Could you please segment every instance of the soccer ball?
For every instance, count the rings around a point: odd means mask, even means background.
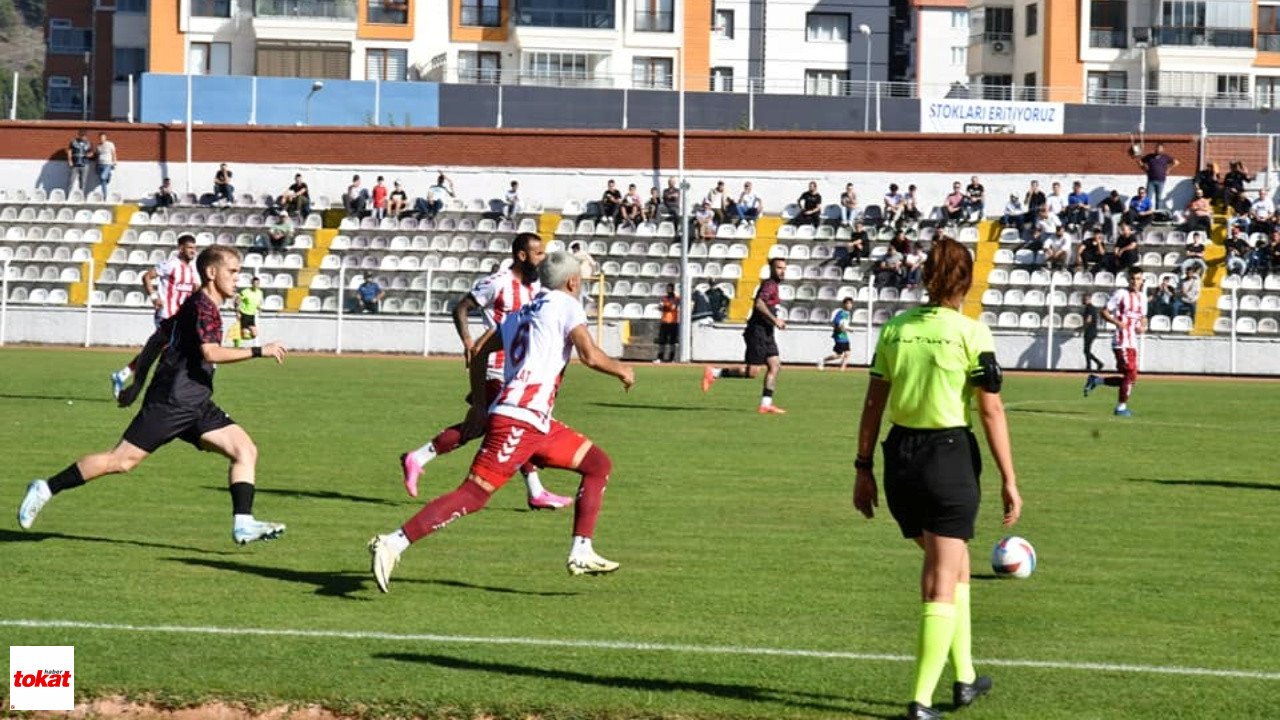
[[[1008,536],[998,541],[992,550],[991,563],[993,570],[998,577],[1023,579],[1029,577],[1035,569],[1036,563],[1036,554],[1032,545],[1026,539],[1016,536]]]

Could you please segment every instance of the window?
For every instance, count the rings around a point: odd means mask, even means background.
[[[382,24],[403,25],[408,23],[409,9],[409,0],[367,0],[367,8],[366,21],[371,24]]]
[[[805,93],[812,95],[846,95],[850,94],[847,71],[823,70],[805,70]]]
[[[501,53],[497,52],[461,51],[458,54],[458,82],[481,84],[498,84],[500,80]]]
[[[136,83],[140,74],[146,71],[146,48],[122,48],[118,47],[113,50],[113,60],[114,82],[127,82],[129,77],[133,77]]]
[[[967,46],[952,46],[950,53],[950,65],[954,67],[961,67],[966,65],[967,61]]]
[[[346,79],[351,78],[351,50],[349,45],[332,43],[272,42],[259,41],[256,51],[256,74],[260,76],[279,77]]]
[[[850,14],[824,13],[808,13],[806,17],[806,41],[811,42],[849,42],[851,18]]]
[[[1280,102],[1280,76],[1272,77],[1259,76],[1255,78],[1255,94],[1258,104],[1272,107],[1276,107]]]
[[[93,37],[92,30],[72,27],[70,20],[60,19],[51,19],[49,31],[49,50],[55,54],[83,54],[91,51],[93,46]]]
[[[735,15],[733,10],[727,9],[717,9],[715,15],[714,33],[720,37],[726,39],[733,39],[735,34]]]
[[[1090,4],[1090,46],[1100,48],[1126,48],[1128,44],[1127,2],[1123,0],[1092,0]]]
[[[48,80],[47,105],[48,110],[52,112],[79,113],[83,112],[85,108],[84,97],[81,86],[72,86],[71,78],[64,76],[50,76]]]
[[[545,52],[535,51],[526,53],[522,57],[523,76],[529,79],[533,84],[581,87],[611,87],[611,82],[608,76],[607,56],[584,53],[564,52]],[[602,76],[597,78],[597,72]]]
[[[230,43],[191,42],[190,47],[190,54],[189,61],[192,74],[207,75],[230,75]]]
[[[217,17],[226,18],[230,17],[231,9],[231,4],[230,0],[189,0],[190,4],[190,12],[192,16],[203,17]]]
[[[969,16],[967,10],[952,10],[950,13],[950,26],[954,29],[967,29],[969,26]]]
[[[1252,47],[1254,14],[1252,3],[1238,0],[1214,0],[1211,4],[1200,0],[1165,0],[1161,5],[1161,26],[1157,30],[1158,42],[1165,45],[1229,47]]]
[[[338,20],[355,21],[357,17],[357,0],[254,0],[254,11],[259,16],[296,18],[303,19],[321,18]],[[192,0],[198,2],[229,3],[230,0]],[[380,0],[373,0],[371,10],[388,6],[379,6]],[[407,0],[395,0],[403,5]],[[395,4],[391,3],[390,9],[395,10]]]
[[[1128,77],[1126,71],[1097,71],[1088,73],[1087,80],[1087,94],[1086,98],[1088,103],[1125,104],[1128,93]]]
[[[584,29],[615,29],[615,0],[520,0],[516,14],[516,24],[526,26],[571,28]]]
[[[119,13],[131,13],[146,14],[148,7],[148,0],[117,0],[116,5],[116,11]]]
[[[634,29],[638,32],[674,32],[674,15],[673,0],[637,0],[634,15]]]
[[[1039,99],[1039,93],[1037,87],[1037,74],[1034,72],[1024,74],[1022,93],[1022,100],[1029,101],[1035,101]]]
[[[460,25],[469,26],[498,27],[501,23],[501,10],[499,0],[462,0],[460,20]]]
[[[673,62],[672,58],[652,57],[635,57],[633,61],[633,72],[632,81],[633,87],[639,88],[658,89],[668,90],[673,89]]]
[[[733,69],[730,67],[715,67],[711,69],[711,83],[710,90],[714,92],[733,92]]]
[[[1025,12],[1025,36],[1029,37],[1037,35],[1038,21],[1038,6],[1034,3],[1027,5]]]
[[[981,98],[985,99],[1000,100],[1012,100],[1012,75],[984,75],[980,77],[981,89]]]
[[[369,48],[366,52],[366,68],[365,79],[394,82],[403,81],[407,78],[407,49]]]
[[[985,10],[983,28],[984,37],[986,41],[1011,39],[1013,34],[1013,8],[992,7]]]
[[[1257,47],[1258,51],[1280,52],[1280,6],[1259,4],[1258,8]]]
[[[1241,98],[1247,96],[1249,93],[1250,84],[1248,75],[1236,74],[1228,75],[1216,75],[1217,92],[1219,97],[1228,98]]]

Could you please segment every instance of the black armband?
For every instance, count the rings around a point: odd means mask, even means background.
[[[996,359],[994,352],[984,352],[979,354],[978,367],[970,373],[970,383],[975,386],[981,388],[990,393],[999,393],[1001,389],[1003,380],[1003,372]]]
[[[873,458],[859,455],[855,458],[854,467],[859,470],[870,470],[874,468],[874,462]]]
[[[262,347],[258,346],[253,346],[251,349],[251,358],[259,358],[263,357],[263,352]]]

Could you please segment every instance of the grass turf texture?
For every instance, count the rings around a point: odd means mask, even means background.
[[[216,398],[260,444],[258,517],[290,524],[284,539],[241,549],[231,543],[224,461],[175,441],[129,475],[106,478],[53,499],[30,532],[20,531],[12,514],[29,479],[58,471],[78,455],[111,447],[132,415],[110,402],[107,375],[125,359],[124,353],[0,349],[0,444],[6,452],[0,618],[144,625],[242,627],[794,649],[910,656],[916,644],[919,552],[899,536],[883,502],[875,522],[861,520],[850,507],[851,465],[865,374],[785,368],[776,397],[787,417],[757,416],[758,381],[722,380],[704,397],[697,389],[701,368],[640,366],[634,391],[577,366],[571,368],[556,414],[608,450],[615,465],[597,536],[597,548],[623,568],[605,578],[570,578],[564,571],[572,514],[528,512],[518,477],[486,508],[407,551],[384,597],[375,589],[363,543],[374,533],[391,530],[421,506],[403,493],[395,457],[463,416],[461,362],[389,358],[290,357],[283,369],[263,361],[222,368]],[[973,718],[1236,718],[1269,716],[1280,697],[1280,612],[1274,533],[1278,499],[1271,428],[1280,425],[1280,384],[1142,379],[1133,398],[1134,419],[1111,418],[1114,388],[1082,400],[1079,378],[1014,375],[1004,392],[1026,508],[1016,531],[1036,544],[1040,566],[1029,581],[993,580],[986,555],[1001,534],[997,476],[988,472],[973,555],[975,653],[980,671],[995,676],[995,692],[958,716]],[[178,706],[216,698],[253,704],[310,702],[373,716],[601,718],[775,718],[894,717],[906,706],[911,670],[907,661],[389,640],[210,635],[0,626],[7,644],[75,644],[78,696],[121,694]],[[983,664],[983,658],[1239,670],[1274,674],[1269,678],[1230,678]],[[457,486],[476,445],[430,463],[421,485],[426,498]],[[571,494],[576,475],[546,472],[548,488]],[[935,698],[949,707],[949,670]]]

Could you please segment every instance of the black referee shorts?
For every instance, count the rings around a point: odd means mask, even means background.
[[[242,328],[256,328],[256,315],[244,314],[242,312],[240,319],[240,324]]]
[[[884,487],[887,504],[904,537],[912,539],[920,537],[926,530],[936,535],[967,540],[972,538],[980,499],[981,458],[975,437],[968,428],[917,430],[894,426],[883,444],[884,458]]]
[[[744,361],[746,365],[752,365],[756,366],[765,365],[769,357],[777,357],[779,354],[772,329],[755,325],[748,325],[744,333],[746,348]]]
[[[156,402],[144,404],[124,433],[123,439],[145,451],[151,453],[176,438],[181,439],[201,450],[200,438],[205,434],[236,424],[225,412],[209,399],[199,404],[184,405]]]

